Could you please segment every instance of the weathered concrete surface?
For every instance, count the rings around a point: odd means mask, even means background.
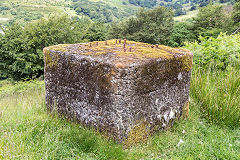
[[[175,49],[164,46],[152,46],[149,44],[127,41],[125,45],[126,49],[125,53],[123,47],[125,41],[120,42],[115,40],[111,40],[107,42],[95,42],[83,44],[63,45],[52,46],[44,49],[45,61],[46,104],[49,110],[54,110],[68,118],[76,120],[82,124],[96,128],[119,141],[124,141],[131,144],[135,141],[143,140],[146,136],[154,131],[163,129],[171,125],[174,119],[178,118],[182,113],[184,105],[188,103],[191,71],[192,63],[192,54],[185,50],[181,49]]]

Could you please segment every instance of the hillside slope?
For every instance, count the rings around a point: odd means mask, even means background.
[[[72,16],[81,18],[84,17],[89,17],[93,20],[102,21],[106,23],[125,18],[134,15],[139,9],[143,7],[147,9],[152,8],[159,6],[163,6],[173,8],[175,12],[176,20],[182,20],[196,15],[198,7],[207,5],[211,1],[207,0],[194,0],[190,2],[189,0],[179,0],[181,1],[173,0],[0,0],[0,25],[11,24],[16,21],[21,23],[35,20],[39,19],[43,17],[47,17],[52,14],[68,14]],[[217,0],[212,3],[219,2],[230,3],[232,0]]]

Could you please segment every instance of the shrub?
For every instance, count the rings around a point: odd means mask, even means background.
[[[194,52],[194,64],[198,67],[204,68],[208,68],[210,67],[214,69],[219,69],[224,70],[228,67],[226,66],[232,65],[238,68],[240,68],[240,34],[233,35],[231,36],[221,33],[217,38],[209,37],[211,38],[205,37],[200,37],[199,40],[201,42],[190,43],[186,43],[186,47],[192,51]]]

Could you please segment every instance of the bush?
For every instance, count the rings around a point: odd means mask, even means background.
[[[200,43],[197,42],[193,43],[186,43],[186,46],[189,50],[194,51],[194,64],[198,67],[204,68],[208,68],[224,70],[230,65],[236,67],[236,68],[240,68],[240,34],[238,34],[231,36],[221,33],[217,38],[209,37],[211,38],[205,37],[200,37],[199,39]]]

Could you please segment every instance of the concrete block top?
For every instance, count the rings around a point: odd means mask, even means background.
[[[86,56],[90,57],[99,61],[103,61],[104,63],[113,64],[117,67],[126,67],[134,65],[143,64],[143,63],[152,59],[159,59],[166,60],[177,59],[181,61],[183,65],[183,69],[190,70],[192,66],[192,55],[189,51],[182,48],[172,48],[167,46],[155,44],[157,45],[132,41],[122,40],[112,39],[114,40],[102,41],[96,41],[87,43],[71,44],[61,44],[45,48],[43,53],[48,53],[49,51],[58,52],[69,54],[79,55]],[[51,59],[47,59],[46,63],[50,63],[49,66],[53,65]]]

